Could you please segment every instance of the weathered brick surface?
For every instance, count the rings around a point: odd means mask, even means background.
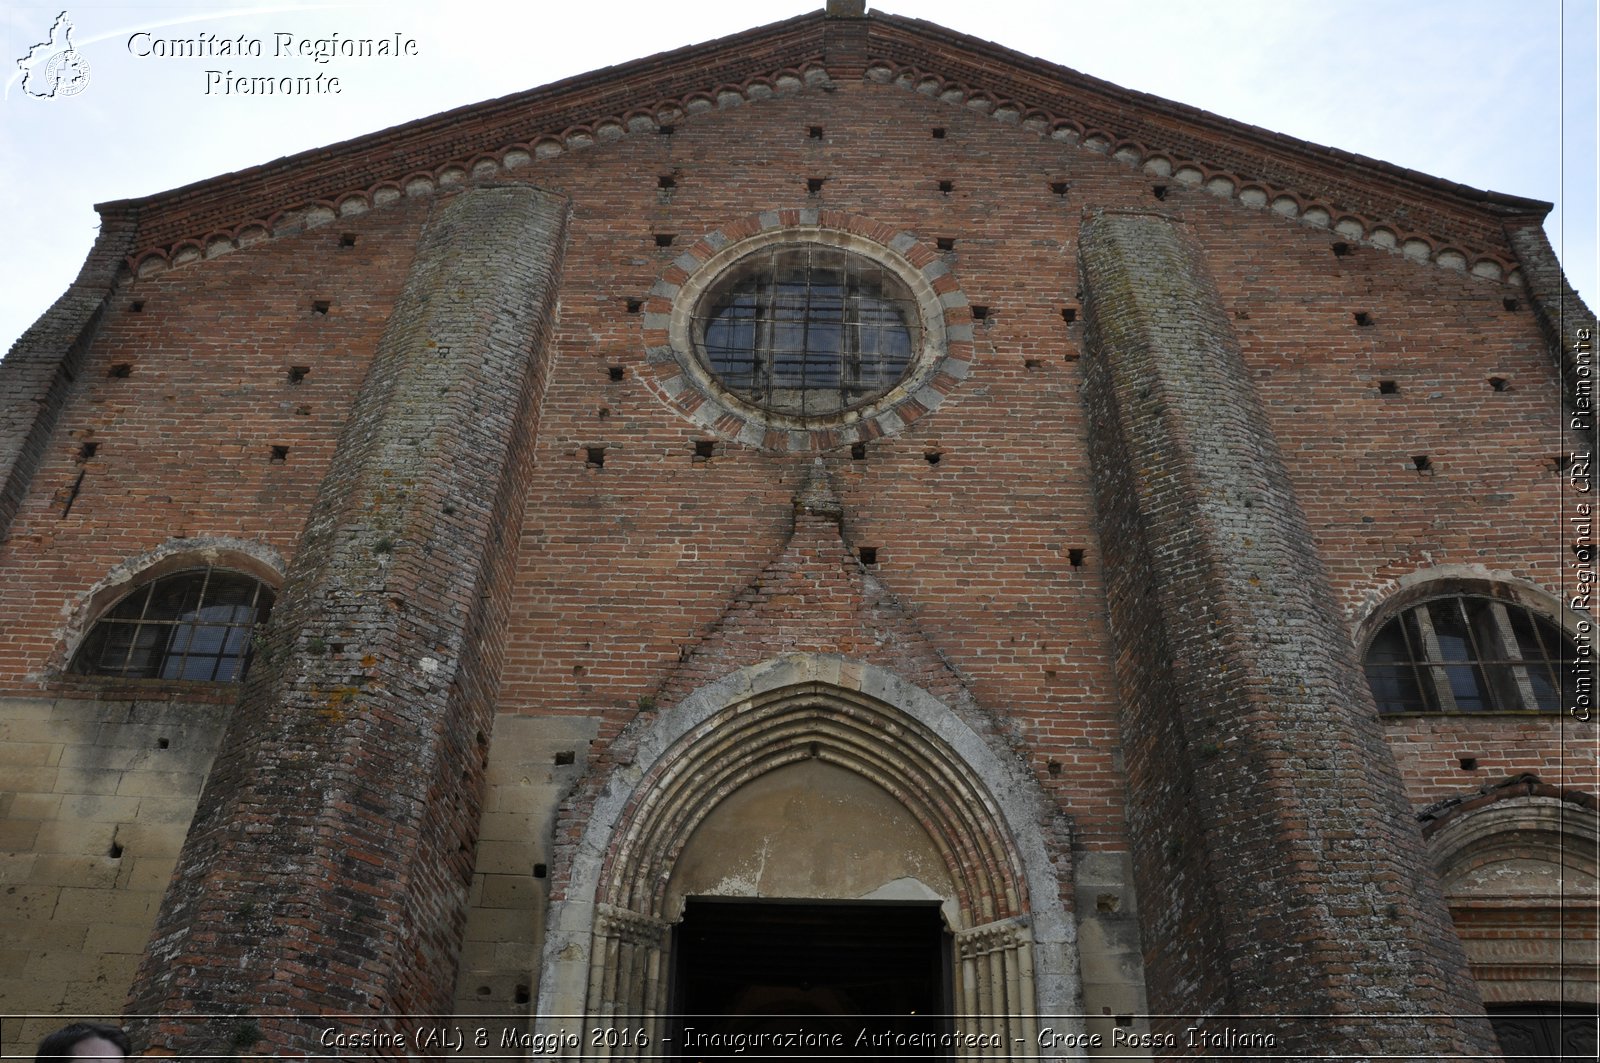
[[[1374,1016],[1354,1023],[1268,1019],[1290,1052],[1476,1053],[1495,1043],[1483,1020],[1466,1019],[1478,1006],[1404,798],[1302,513],[1202,253],[1176,219],[1151,213],[1105,212],[1087,217],[1080,249],[1087,318],[1088,399],[1094,425],[1102,542],[1108,542],[1109,598],[1121,673],[1135,873],[1141,894],[1151,1001],[1155,1011]],[[1416,1011],[1462,1016],[1456,1023],[1416,1023]]]
[[[523,186],[475,189],[437,201],[341,442],[340,457],[322,486],[273,621],[204,795],[129,1005],[136,1012],[163,1016],[144,1036],[178,1052],[202,1050],[224,1033],[187,1012],[316,1012],[427,1014],[448,1012],[463,927],[497,676],[508,561],[516,535],[567,211],[563,199]],[[313,1051],[317,1031],[287,1018],[261,1027],[273,1041]]]
[[[100,234],[74,283],[16,343],[0,364],[0,541],[8,534],[10,525],[55,432],[73,382],[83,369],[85,358],[115,288],[123,258],[132,250],[136,229],[134,212],[109,210],[103,214]]]

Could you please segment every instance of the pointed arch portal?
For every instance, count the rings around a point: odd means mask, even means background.
[[[640,720],[617,741],[638,741],[634,765],[614,773],[598,799],[571,865],[566,898],[552,906],[538,1011],[545,1028],[581,1014],[587,1026],[643,1027],[656,1045],[682,1036],[674,1012],[750,1014],[752,1020],[701,1029],[759,1030],[756,1014],[805,1016],[806,1029],[837,1028],[837,1015],[935,1010],[956,1016],[947,1026],[864,1024],[884,1031],[937,1031],[1005,1046],[1034,1043],[1038,1012],[1073,1013],[1078,989],[1070,919],[1062,906],[1061,853],[1047,855],[1043,836],[1057,829],[1037,784],[942,702],[882,669],[818,655],[799,655],[737,673],[698,691],[654,720]],[[740,938],[771,958],[753,967],[736,962]],[[609,1055],[638,1054],[635,1047],[620,1044]],[[925,1058],[965,1058],[954,1048]],[[604,1045],[585,1048],[589,1055],[607,1056]],[[850,945],[868,935],[877,947]]]

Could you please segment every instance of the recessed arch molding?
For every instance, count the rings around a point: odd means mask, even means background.
[[[997,734],[981,732],[944,702],[886,669],[830,655],[794,654],[735,672],[692,693],[676,705],[636,720],[617,738],[618,749],[633,749],[632,763],[611,768],[566,866],[556,868],[565,888],[551,907],[540,982],[539,1022],[553,1030],[563,1019],[583,1014],[587,1020],[661,1023],[666,1009],[672,926],[683,914],[668,885],[679,856],[699,825],[728,797],[754,781],[793,765],[816,761],[853,773],[890,795],[925,830],[947,873],[952,895],[943,899],[944,918],[953,938],[954,1002],[958,1032],[1034,1038],[1035,1014],[1074,1016],[1081,1008],[1073,921],[1061,898],[1071,895],[1062,853],[1049,853],[1046,839],[1066,831],[1059,815]]]

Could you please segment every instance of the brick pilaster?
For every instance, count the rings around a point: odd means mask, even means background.
[[[1505,227],[1509,241],[1519,260],[1525,285],[1533,303],[1533,308],[1563,381],[1564,412],[1567,427],[1573,433],[1577,450],[1592,449],[1595,424],[1595,386],[1593,368],[1597,324],[1594,312],[1589,309],[1567,279],[1544,230],[1542,216],[1508,220]]]
[[[1261,1015],[1237,1027],[1272,1034],[1285,1054],[1492,1055],[1495,1043],[1475,994],[1346,631],[1267,419],[1199,247],[1176,219],[1152,213],[1105,213],[1085,221],[1079,246],[1086,315],[1085,355],[1097,508],[1122,699],[1121,722],[1130,788],[1129,816],[1152,1012]],[[1186,1022],[1166,1020],[1182,1049]]]
[[[100,233],[73,284],[19,339],[0,364],[0,540],[4,540],[51,437],[115,287],[126,254],[132,249],[137,217],[133,209],[103,209]]]
[[[318,1052],[324,1027],[391,1034],[414,1027],[385,1015],[449,1012],[468,895],[506,610],[566,229],[566,201],[529,186],[484,187],[438,201],[309,518],[282,594],[206,787],[129,1002],[131,1012],[163,1015],[147,1032],[151,1044],[182,1055],[243,1049]],[[371,1022],[287,1018],[321,1011],[373,1015]],[[223,1020],[185,1019],[206,1011],[240,1016]]]

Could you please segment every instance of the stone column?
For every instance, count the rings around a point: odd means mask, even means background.
[[[641,1030],[648,1038],[647,1045],[661,1046],[668,1031],[665,1024],[671,926],[665,921],[602,903],[598,910],[595,923],[586,1024],[636,1036]],[[602,1040],[590,1046],[586,1058],[632,1058],[640,1054],[640,1048],[626,1038],[614,1045]]]
[[[438,199],[314,507],[205,790],[130,998],[130,1012],[162,1015],[146,1031],[153,1045],[182,1055],[242,1051],[328,1053],[325,1029],[391,1038],[366,1051],[407,1055],[419,1020],[386,1017],[449,1013],[468,896],[511,574],[523,510],[567,221],[567,202],[529,186],[485,187]],[[356,1019],[295,1019],[320,1012],[354,1014]],[[226,1013],[238,1018],[204,1020],[199,1013]]]
[[[956,932],[955,939],[957,974],[955,990],[958,1034],[998,1037],[1005,1046],[1025,1045],[1033,1053],[1038,1033],[1032,952],[1032,931],[1025,919],[1011,918]],[[962,1047],[958,1058],[994,1058],[992,1051]]]
[[[1096,502],[1121,690],[1121,723],[1130,789],[1130,826],[1151,1012],[1262,1016],[1256,1021],[1209,1020],[1205,1027],[1273,1035],[1275,1049],[1291,1055],[1493,1056],[1495,1044],[1406,801],[1402,784],[1284,463],[1201,250],[1179,220],[1151,213],[1107,212],[1086,219],[1079,244],[1086,317],[1086,370]],[[1185,1021],[1156,1019],[1151,1028],[1185,1040]]]

